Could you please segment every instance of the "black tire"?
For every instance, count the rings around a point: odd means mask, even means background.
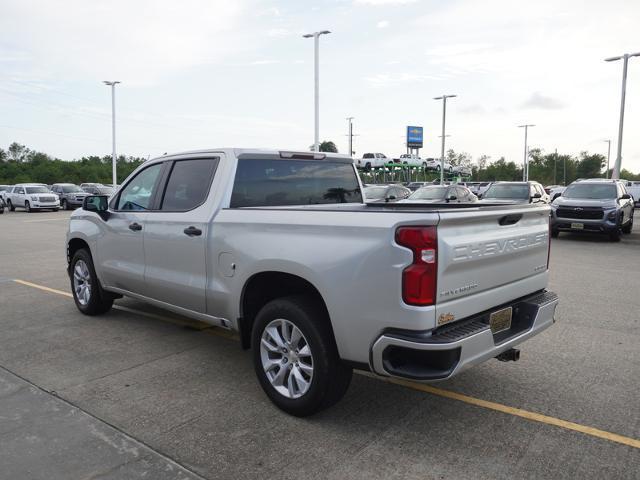
[[[364,167],[365,171],[370,171],[371,169],[371,163],[369,162],[367,162]]]
[[[554,238],[558,238],[559,234],[559,231],[554,229],[552,229],[551,232],[551,237]]]
[[[15,208],[12,203],[11,200],[7,200],[7,205],[10,211],[13,212],[15,211]]]
[[[630,220],[629,221],[623,228],[622,226],[622,232],[626,234],[628,234],[632,233],[633,225],[633,218],[634,212],[632,211]]]
[[[266,304],[257,315],[252,330],[252,353],[256,375],[265,393],[278,408],[292,415],[300,417],[312,415],[333,405],[343,397],[350,383],[352,375],[352,368],[343,363],[339,357],[329,320],[324,307],[312,297],[302,295],[286,297],[274,300]],[[275,319],[286,319],[301,331],[311,351],[313,366],[313,375],[307,391],[298,398],[290,398],[278,392],[267,377],[261,360],[261,340],[265,328]]]
[[[85,249],[80,249],[74,255],[69,268],[69,273],[72,293],[76,305],[79,311],[86,315],[99,315],[107,312],[111,309],[114,299],[113,295],[103,290],[97,277],[93,264],[91,255],[89,251]],[[84,304],[78,299],[78,295],[74,286],[74,271],[79,261],[82,261],[88,268],[90,279],[90,296],[88,301]]]
[[[61,208],[64,210],[69,210],[69,208],[68,203],[66,199],[63,199],[61,204]]]
[[[25,211],[29,213],[33,212],[32,211],[29,201],[25,201]]]
[[[428,168],[428,164],[425,162],[423,162],[422,165],[425,170]]]
[[[609,233],[609,237],[610,241],[615,242],[619,242],[621,238],[621,232],[620,228],[617,228],[617,229]]]

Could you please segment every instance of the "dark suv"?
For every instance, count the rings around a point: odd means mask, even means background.
[[[89,194],[76,185],[69,183],[57,183],[52,185],[51,190],[59,196],[62,210],[66,210],[81,207],[85,197]]]
[[[600,233],[608,234],[612,241],[619,241],[622,233],[631,233],[633,225],[634,203],[632,198],[621,181],[613,180],[593,179],[576,181],[569,185],[560,197],[556,198],[552,204],[552,236],[557,237],[560,231]]]

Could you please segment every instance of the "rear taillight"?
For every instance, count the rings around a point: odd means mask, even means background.
[[[396,242],[400,245],[411,249],[413,253],[413,263],[402,271],[402,294],[404,302],[410,305],[421,306],[434,305],[436,298],[437,264],[437,234],[435,225],[427,227],[401,227],[396,230]]]

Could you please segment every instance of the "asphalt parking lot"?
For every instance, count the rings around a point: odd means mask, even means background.
[[[248,352],[242,351],[236,340],[223,332],[125,298],[106,316],[89,318],[79,314],[70,296],[64,249],[68,212],[34,213],[13,212],[0,217],[0,478],[24,479],[127,478],[238,478],[399,479],[640,478],[640,229],[614,245],[603,238],[563,234],[552,242],[550,288],[561,296],[554,326],[522,346],[522,359],[515,363],[488,362],[434,388],[390,383],[358,373],[344,399],[332,409],[305,420],[288,416],[273,407],[256,382]]]

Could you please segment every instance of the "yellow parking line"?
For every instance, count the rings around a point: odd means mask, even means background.
[[[640,449],[640,440],[620,435],[591,427],[533,412],[477,398],[424,384],[417,383],[400,379],[379,377],[367,372],[358,372],[362,375],[409,388],[415,390],[454,400],[519,417],[538,422],[574,431]]]
[[[572,422],[541,414],[481,399],[432,386],[395,378],[381,377],[365,371],[356,371],[357,374],[378,380],[461,402],[533,421],[581,433],[598,438],[640,449],[640,440]],[[118,305],[117,309],[180,325],[188,325],[190,323]],[[70,293],[18,279],[13,280],[17,283],[51,293],[72,297]],[[204,327],[204,332],[217,336],[238,340],[238,335],[226,330],[214,327],[208,328]],[[199,324],[204,322],[193,322]]]
[[[14,282],[27,286],[51,293],[53,293],[64,296],[73,298],[73,295],[71,293],[51,288],[26,281],[18,279],[14,279]]]

